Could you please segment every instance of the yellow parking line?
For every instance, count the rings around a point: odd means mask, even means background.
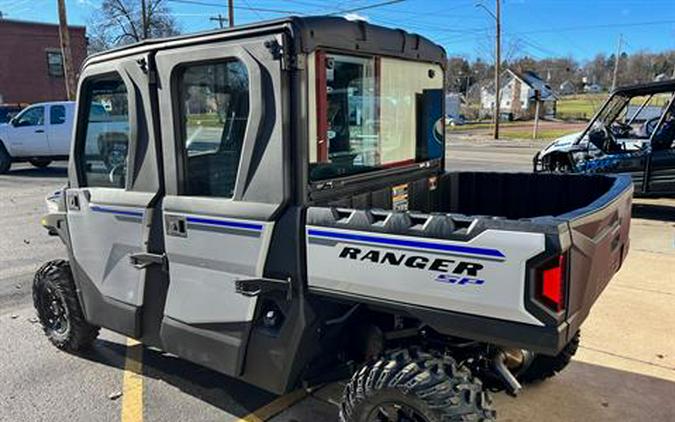
[[[300,389],[280,397],[264,406],[256,410],[250,414],[238,420],[237,422],[265,422],[283,411],[307,396],[308,394],[304,389]]]
[[[142,359],[143,345],[134,339],[128,338],[127,343],[125,366],[123,380],[121,422],[143,422],[143,392]]]

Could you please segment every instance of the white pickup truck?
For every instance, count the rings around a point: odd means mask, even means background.
[[[34,104],[23,110],[6,124],[0,124],[0,174],[8,172],[13,162],[27,161],[37,167],[45,167],[55,160],[67,160],[70,152],[75,109],[75,102],[61,101]],[[126,157],[126,138],[113,135],[125,133],[128,122],[115,116],[111,116],[106,109],[104,104],[93,102],[90,104],[91,112],[95,119],[91,121],[88,135],[97,138],[97,142],[89,143],[86,154],[100,157],[106,168],[110,170],[118,165],[119,157]]]
[[[44,167],[48,165],[54,160],[67,159],[69,152],[75,106],[75,102],[48,102],[34,104],[26,108],[7,123],[0,125],[0,174],[7,172],[12,162],[23,161],[28,161],[36,167]]]

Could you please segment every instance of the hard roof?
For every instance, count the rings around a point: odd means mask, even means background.
[[[621,87],[618,87],[613,93],[613,95],[617,95],[638,96],[654,94],[665,92],[670,92],[675,91],[675,79],[662,81]]]
[[[253,23],[234,27],[165,38],[147,40],[92,55],[87,59],[87,63],[107,60],[153,50],[178,47],[195,44],[233,39],[286,30],[291,36],[295,44],[296,52],[309,52],[320,47],[399,57],[411,59],[445,64],[445,52],[442,47],[419,35],[409,33],[401,29],[393,29],[371,24],[364,21],[352,21],[340,17],[324,16],[316,16],[304,17],[290,16],[280,19]]]

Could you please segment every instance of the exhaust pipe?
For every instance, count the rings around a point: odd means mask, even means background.
[[[495,370],[505,384],[507,388],[507,393],[513,396],[517,396],[522,387],[519,382],[513,374],[508,367],[506,363],[507,359],[507,354],[503,350],[499,350],[495,355],[492,362]]]

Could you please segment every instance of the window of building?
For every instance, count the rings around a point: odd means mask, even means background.
[[[66,117],[66,113],[65,106],[61,105],[53,105],[50,109],[50,125],[59,125],[65,123]]]
[[[59,77],[64,75],[63,58],[61,52],[55,51],[47,51],[47,60],[48,74],[51,76],[55,76]]]
[[[86,107],[85,126],[83,131],[84,137],[78,134],[79,150],[77,164],[83,178],[82,185],[92,187],[110,187],[121,188],[125,187],[130,126],[129,122],[128,99],[126,86],[118,74],[100,77],[85,82],[83,95],[84,103],[79,107]]]
[[[309,87],[315,94],[316,123],[310,121],[310,180],[316,181],[387,168],[398,167],[440,158],[442,153],[444,139],[442,127],[443,73],[440,67],[426,63],[379,57],[359,57],[319,52],[315,56],[316,85]]]
[[[26,109],[18,115],[16,117],[14,121],[14,126],[18,127],[31,126],[44,126],[44,115],[45,111],[43,106],[34,106]]]
[[[230,198],[234,195],[236,179],[249,113],[249,80],[246,66],[240,61],[234,60],[185,66],[178,75],[178,86],[180,102],[179,118],[182,123],[182,136],[183,158],[185,169],[182,194],[188,195]]]

